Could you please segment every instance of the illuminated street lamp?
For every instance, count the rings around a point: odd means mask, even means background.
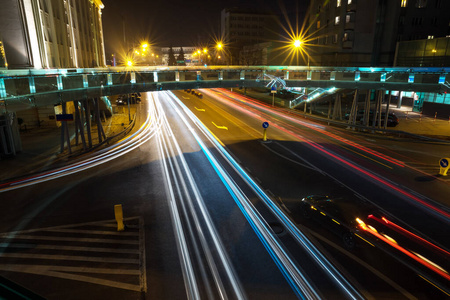
[[[126,63],[127,65],[129,67],[133,66],[133,61],[129,59],[129,61],[128,59]]]
[[[301,53],[302,57],[304,57],[303,52],[307,57],[307,63],[309,69],[310,63],[310,58],[308,54],[309,53],[306,53],[304,45],[304,41],[302,39],[298,38],[297,38],[292,41],[292,46],[294,49],[296,53]]]

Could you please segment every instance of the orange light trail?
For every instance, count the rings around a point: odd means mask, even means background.
[[[379,239],[383,241],[404,254],[418,262],[424,266],[435,272],[448,280],[450,280],[450,275],[445,271],[439,267],[435,267],[437,266],[435,264],[421,258],[415,254],[402,247],[395,242],[388,238],[369,228],[363,224],[359,223],[360,228],[366,232],[367,232],[373,235]]]
[[[376,217],[372,215],[369,215],[368,218],[375,220],[392,228],[398,232],[402,233],[406,235],[414,238],[417,239],[428,246],[439,251],[443,252],[443,254],[450,256],[450,253],[434,244],[417,235],[394,223],[394,222],[390,221],[383,217],[381,219]]]

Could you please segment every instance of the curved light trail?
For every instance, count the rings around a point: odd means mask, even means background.
[[[318,296],[313,287],[292,261],[284,248],[273,235],[267,224],[233,180],[217,161],[199,137],[193,132],[194,136],[209,160],[251,225],[262,241],[287,279],[291,286],[297,293],[299,297],[306,297],[309,299],[316,299]],[[172,97],[183,110],[190,119],[202,132],[210,141],[219,152],[231,165],[236,171],[248,184],[258,196],[271,210],[299,243],[309,252],[314,259],[342,290],[352,299],[364,299],[353,287],[303,234],[284,214],[272,201],[258,185],[249,176],[209,131],[181,101],[172,94]],[[187,120],[180,114],[183,121],[187,124]]]

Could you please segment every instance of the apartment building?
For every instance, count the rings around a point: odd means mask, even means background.
[[[226,57],[228,64],[239,64],[239,55],[244,46],[250,46],[266,42],[279,40],[279,32],[280,30],[278,16],[270,13],[262,13],[255,10],[233,8],[229,9],[225,9],[221,11],[221,33],[226,47],[227,55]]]
[[[308,22],[310,26],[308,34],[312,37],[312,44],[308,50],[311,56],[311,65],[336,66],[393,66],[397,42],[424,39],[430,39],[449,36],[450,32],[450,1],[444,0],[317,0],[311,0]]]
[[[2,0],[0,15],[0,35],[2,39],[8,68],[14,69],[19,68],[76,68],[97,67],[105,65],[105,59],[101,12],[104,7],[100,0]]]

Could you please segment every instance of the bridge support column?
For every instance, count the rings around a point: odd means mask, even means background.
[[[99,144],[103,142],[103,140],[106,140],[106,136],[103,129],[101,121],[99,104],[100,98],[95,98],[93,99],[95,107],[95,112],[97,127],[98,138]]]
[[[92,148],[92,144],[91,127],[91,116],[89,99],[87,97],[83,102],[84,109],[85,115],[86,128],[88,140],[88,144],[89,148]]]
[[[399,91],[398,101],[397,104],[397,108],[401,108],[403,95],[403,91]]]
[[[369,126],[370,122],[369,117],[370,119],[370,102],[372,90],[368,89],[370,90],[367,90],[367,94],[366,94],[364,110],[363,123],[364,126]]]
[[[63,153],[64,151],[64,144],[66,139],[67,147],[70,155],[72,153],[71,149],[71,145],[70,136],[68,125],[66,120],[63,120],[61,126],[61,145],[60,152]],[[61,100],[62,114],[67,114],[67,103]]]
[[[335,100],[334,108],[333,113],[333,119],[336,120],[342,120],[342,116],[341,101],[341,95],[339,94],[337,94]]]
[[[78,101],[74,101],[75,115],[75,121],[76,139],[76,143],[78,146],[78,135],[80,135],[83,146],[83,150],[87,150],[85,136],[84,131],[84,127],[83,116],[82,112],[80,112],[79,102]]]
[[[381,121],[379,119],[377,124],[377,121],[379,114],[381,119],[380,110],[381,112],[381,107],[382,91],[380,90],[377,91],[376,100],[376,105],[375,110],[373,116],[372,123],[372,127],[375,128],[378,124],[378,128],[380,126],[379,122]]]
[[[2,155],[16,155],[16,153],[22,151],[22,145],[19,131],[19,127],[16,114],[13,112],[6,112],[0,115],[0,160]]]
[[[332,102],[330,99],[329,103],[328,110],[327,118],[330,119],[331,115],[332,106]]]
[[[356,118],[358,107],[358,90],[355,90],[355,93],[350,112],[348,123],[352,125],[355,125],[356,123]],[[353,128],[354,130],[354,127]]]
[[[388,101],[387,101],[385,113],[384,125],[384,129],[386,129],[388,120],[389,113],[389,109],[392,95],[391,96],[392,92],[393,91],[389,91]]]

